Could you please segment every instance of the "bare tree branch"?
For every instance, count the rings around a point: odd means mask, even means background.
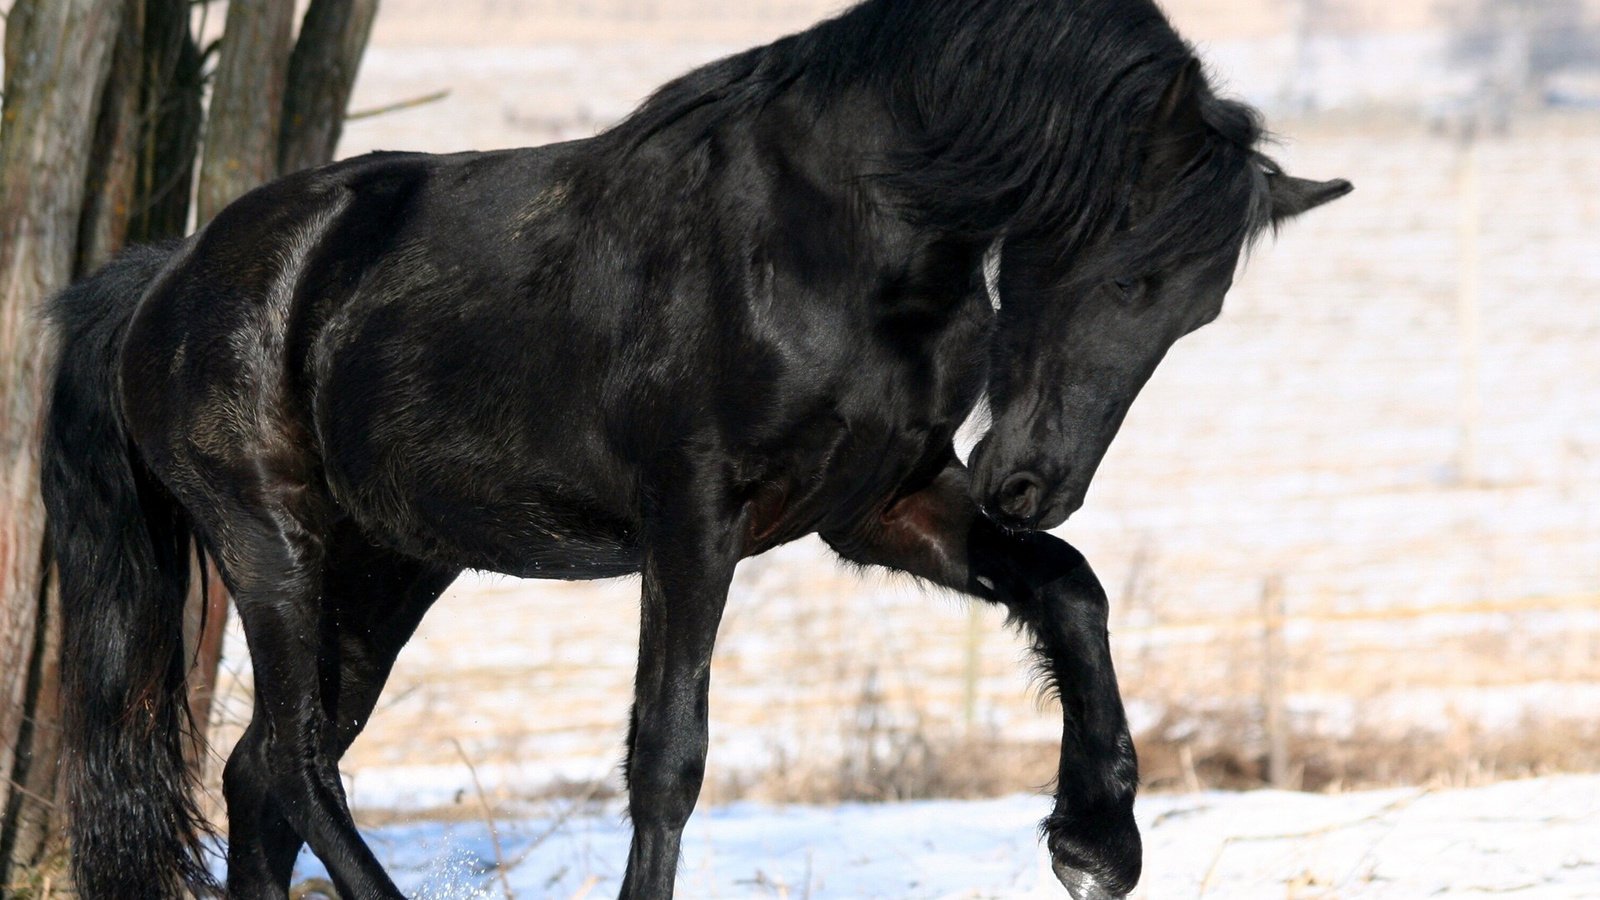
[[[367,109],[349,112],[345,117],[347,121],[376,117],[421,106],[443,100],[450,96],[450,89],[441,89],[423,95]]]

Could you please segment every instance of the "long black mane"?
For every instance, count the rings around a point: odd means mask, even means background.
[[[878,99],[901,139],[875,163],[874,177],[888,187],[913,221],[964,238],[986,240],[1011,235],[1047,235],[1063,263],[1088,241],[1117,225],[1147,154],[1142,138],[1164,92],[1186,67],[1199,65],[1194,51],[1151,0],[869,0],[800,34],[712,63],[666,85],[608,134],[620,151],[632,152],[651,139],[688,151],[712,124],[751,110],[796,87],[820,115],[827,104],[865,92]],[[1205,143],[1152,225],[1127,240],[1123,253],[1133,259],[1205,253],[1261,232],[1270,222],[1264,176],[1278,168],[1256,148],[1266,135],[1256,110],[1240,102],[1217,97],[1201,78],[1200,91]]]

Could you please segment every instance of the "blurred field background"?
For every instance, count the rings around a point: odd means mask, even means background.
[[[1080,513],[1059,531],[1093,562],[1113,595],[1112,644],[1149,784],[1155,788],[1471,783],[1530,773],[1600,768],[1600,38],[1600,3],[1559,0],[1167,0],[1164,5],[1228,89],[1266,110],[1286,168],[1305,177],[1350,177],[1357,193],[1294,224],[1256,250],[1218,322],[1180,343],[1139,399]],[[1031,689],[1023,645],[994,612],[881,574],[842,569],[819,543],[800,542],[742,565],[714,661],[709,799],[883,799],[994,794],[1043,786],[1052,775],[1060,712]],[[377,715],[345,760],[353,804],[369,817],[455,808],[476,816],[474,778],[494,801],[614,789],[630,696],[637,622],[637,581],[573,585],[467,575],[442,599],[402,657]],[[402,108],[350,121],[340,151],[489,149],[586,136],[621,117],[656,85],[696,64],[807,25],[841,5],[809,0],[384,0],[352,108]],[[229,644],[214,746],[225,752],[249,708],[248,661],[237,633]]]

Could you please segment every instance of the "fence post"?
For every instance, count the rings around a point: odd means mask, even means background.
[[[969,602],[964,651],[963,680],[963,711],[964,727],[968,738],[972,737],[977,719],[978,689],[982,659],[981,654],[982,641],[985,633],[983,611],[978,602]]]
[[[1470,130],[1463,136],[1458,175],[1458,221],[1457,226],[1459,277],[1457,301],[1460,381],[1459,398],[1460,431],[1457,465],[1458,482],[1470,486],[1479,482],[1481,475],[1479,461],[1479,434],[1482,409],[1481,396],[1481,368],[1482,336],[1480,287],[1480,242],[1481,220],[1480,153],[1477,136]]]
[[[1273,574],[1264,581],[1261,595],[1262,635],[1262,702],[1267,743],[1267,780],[1273,788],[1288,788],[1288,772],[1289,740],[1283,670],[1285,659],[1282,630],[1285,610],[1281,575]]]

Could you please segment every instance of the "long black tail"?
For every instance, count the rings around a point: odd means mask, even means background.
[[[177,245],[132,248],[92,276],[59,294],[48,309],[60,337],[60,355],[44,431],[42,489],[62,599],[62,678],[66,785],[76,889],[84,898],[175,897],[188,890],[207,895],[217,888],[205,862],[208,827],[194,802],[194,776],[185,761],[184,743],[190,728],[182,617],[189,579],[192,530],[183,510],[143,465],[126,432],[117,397],[117,370],[121,344],[136,305]]]

